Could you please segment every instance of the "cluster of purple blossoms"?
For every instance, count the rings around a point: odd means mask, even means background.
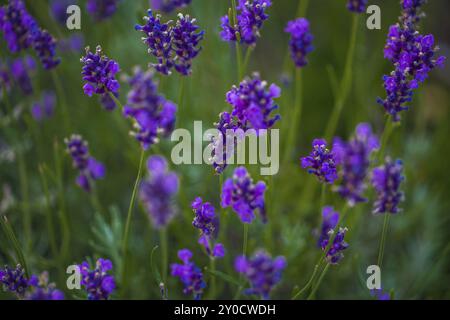
[[[113,276],[108,273],[108,271],[111,271],[113,267],[111,260],[99,258],[97,261],[94,269],[91,269],[89,263],[85,261],[79,266],[81,275],[81,284],[84,288],[87,293],[88,300],[107,300],[112,293],[116,287],[115,281]]]
[[[117,95],[120,85],[115,76],[120,70],[118,63],[104,55],[100,46],[97,46],[95,53],[91,52],[89,47],[86,48],[86,55],[79,60],[84,64],[82,71],[82,79],[87,82],[83,87],[84,93],[90,97],[95,93],[103,97],[110,94]]]
[[[386,99],[377,98],[378,103],[383,106],[386,112],[392,116],[393,121],[400,121],[400,112],[409,109],[407,105],[412,99],[413,91],[418,88],[420,83],[423,83],[433,69],[437,67],[443,67],[445,60],[444,56],[437,57],[436,54],[439,48],[435,46],[435,41],[433,35],[421,35],[417,30],[417,24],[422,16],[420,7],[425,1],[404,0],[402,3],[403,12],[399,23],[390,27],[384,52],[385,58],[394,64],[394,71],[390,74],[383,77],[386,94]]]
[[[355,203],[368,201],[363,195],[366,188],[365,179],[367,175],[370,164],[370,156],[373,151],[379,148],[379,141],[377,136],[373,134],[370,125],[365,123],[361,123],[356,128],[355,136],[347,142],[345,142],[339,138],[335,138],[333,149],[333,153],[335,156],[336,164],[341,167],[341,172],[342,180],[340,185],[337,189],[340,195],[348,201],[349,205],[353,206]]]
[[[326,250],[331,238],[333,237],[334,231],[339,221],[339,213],[334,211],[332,207],[327,206],[323,208],[322,213],[323,223],[322,221],[321,233],[318,242],[319,247],[323,250]],[[339,228],[335,237],[326,254],[327,261],[331,264],[336,264],[340,262],[344,256],[342,252],[350,246],[344,241],[345,234],[348,228]]]
[[[25,56],[27,57],[14,59],[10,66],[10,72],[15,83],[17,83],[22,92],[26,95],[30,95],[33,93],[33,89],[32,82],[30,77],[30,73],[34,71],[36,67],[35,61],[29,56]]]
[[[272,259],[270,255],[264,251],[257,251],[250,260],[243,255],[235,259],[235,267],[236,271],[245,275],[248,279],[252,287],[243,292],[248,295],[256,295],[260,296],[264,299],[270,299],[270,292],[281,280],[283,270],[286,268],[287,264],[286,259],[281,256]]]
[[[39,122],[43,121],[43,120],[51,118],[54,112],[55,107],[56,103],[56,96],[54,92],[53,91],[49,91],[43,93],[40,101],[34,103],[31,110],[32,115],[35,120]]]
[[[158,93],[158,85],[153,79],[153,73],[151,70],[144,72],[139,68],[135,68],[133,76],[128,79],[131,89],[128,94],[128,103],[124,107],[123,113],[127,117],[132,117],[135,121],[135,127],[136,131],[132,133],[140,143],[143,149],[147,149],[152,145],[158,142],[158,134],[166,137],[171,134],[175,126],[177,106],[172,102],[167,100]]]
[[[106,19],[112,16],[117,10],[120,0],[88,0],[86,6],[86,8],[88,12],[92,17],[95,21],[101,21]]]
[[[236,10],[237,10],[236,23],[235,25],[231,25],[229,16],[227,14],[221,18],[221,24],[222,30],[220,34],[221,37],[224,41],[233,42],[239,41],[240,43],[244,43],[248,45],[255,45],[257,40],[260,36],[259,32],[262,27],[264,21],[268,19],[269,17],[266,12],[267,8],[272,4],[270,0],[239,0]]]
[[[178,277],[183,284],[184,288],[183,292],[187,295],[193,295],[195,300],[199,300],[203,293],[204,288],[206,287],[206,283],[203,279],[203,275],[201,271],[191,260],[193,255],[192,252],[187,249],[183,249],[178,251],[178,257],[184,264],[171,264],[171,273],[173,277]]]
[[[387,158],[384,165],[374,169],[372,175],[372,184],[376,191],[378,196],[374,204],[374,213],[390,213],[395,214],[401,211],[398,207],[399,203],[404,200],[404,194],[399,190],[401,182],[404,180],[404,176],[402,175],[403,165],[401,160],[392,161],[391,159]]]
[[[48,272],[43,272],[39,277],[39,278],[33,275],[29,281],[30,289],[26,292],[25,297],[26,300],[64,300],[64,293],[56,288],[55,283],[49,283]]]
[[[250,223],[255,219],[254,211],[258,209],[263,222],[267,221],[265,206],[264,195],[266,190],[266,186],[264,182],[260,181],[255,184],[247,171],[245,167],[237,167],[235,170],[232,178],[227,179],[222,186],[221,203],[222,208],[231,207],[240,218],[243,223]]]
[[[27,289],[30,285],[29,280],[26,278],[25,271],[20,265],[17,265],[16,268],[11,268],[7,266],[0,270],[0,284],[4,290],[10,292],[14,294],[20,298],[24,296]]]
[[[193,222],[193,226],[201,231],[199,242],[205,249],[208,255],[212,257],[218,258],[222,258],[225,253],[224,247],[221,243],[217,243],[213,244],[213,241],[217,236],[219,224],[219,219],[216,215],[214,206],[210,202],[205,202],[198,196],[192,203],[192,208],[195,214]]]
[[[308,62],[307,59],[307,55],[314,49],[312,44],[313,38],[312,34],[310,32],[310,28],[309,21],[304,18],[299,18],[293,21],[289,21],[284,31],[291,34],[291,38],[289,43],[291,55],[296,67],[300,68],[306,66]]]
[[[80,135],[72,135],[69,139],[65,139],[67,150],[73,160],[73,167],[79,170],[79,174],[76,180],[77,185],[79,186],[87,192],[91,192],[93,181],[98,180],[104,178],[105,174],[105,169],[104,165],[96,160],[96,159],[89,155],[88,144]]]
[[[308,168],[308,173],[316,175],[320,182],[323,182],[331,184],[338,178],[336,166],[336,162],[334,154],[327,148],[327,142],[322,139],[314,139],[312,145],[313,149],[310,155],[305,157],[301,157],[301,162],[302,168]]]
[[[172,219],[176,213],[176,209],[173,204],[173,200],[179,189],[179,179],[175,172],[168,171],[168,165],[166,159],[161,156],[152,156],[148,159],[147,166],[150,174],[149,178],[141,183],[139,192],[139,196],[151,219],[155,228],[159,229],[165,227]]]
[[[154,15],[152,10],[148,10],[148,16],[144,17],[145,21],[145,25],[136,25],[135,29],[144,33],[143,41],[149,47],[148,52],[154,56],[157,60],[157,64],[151,64],[157,71],[165,75],[170,75],[173,67],[181,74],[186,76],[191,74],[192,70],[192,61],[202,49],[198,46],[204,35],[204,31],[200,31],[195,19],[191,19],[188,15],[184,16],[181,14],[178,15],[178,19],[175,26],[171,26],[171,21],[164,23],[161,22],[161,16],[158,14]]]
[[[56,40],[48,31],[40,29],[36,29],[32,32],[33,42],[33,48],[37,54],[43,65],[44,69],[49,70],[54,68],[61,63],[61,58],[55,58],[56,50]]]
[[[368,1],[369,0],[348,0],[347,7],[348,10],[355,13],[363,13],[365,12]]]
[[[152,8],[156,10],[159,10],[166,13],[169,13],[176,9],[184,7],[190,4],[192,0],[151,0],[150,3]]]
[[[271,116],[271,114],[274,110],[278,109],[278,105],[274,104],[274,99],[279,98],[281,94],[281,90],[277,85],[271,84],[267,89],[267,82],[262,80],[261,79],[259,73],[254,73],[251,78],[247,78],[240,83],[239,87],[233,86],[231,90],[226,95],[226,101],[234,107],[231,115],[237,118],[237,122],[240,128],[245,131],[249,129],[253,129],[257,130],[264,129],[269,129],[273,127],[276,122],[280,119],[280,115]]]

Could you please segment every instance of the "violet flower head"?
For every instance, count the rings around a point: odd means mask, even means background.
[[[272,4],[270,0],[239,0],[236,10],[237,10],[236,25],[232,25],[229,19],[228,15],[221,17],[221,24],[222,30],[220,34],[223,41],[232,42],[239,41],[248,45],[255,45],[257,40],[260,36],[260,30],[263,26],[263,22],[269,18],[266,12],[267,8]]]
[[[90,97],[94,94],[104,95],[109,93],[118,94],[118,92],[120,85],[115,76],[120,70],[118,63],[104,55],[100,46],[97,46],[95,53],[91,52],[89,47],[86,48],[86,55],[79,60],[84,64],[82,71],[82,79],[86,82],[83,88],[85,94]]]
[[[48,31],[40,29],[35,29],[32,33],[32,45],[43,65],[44,69],[49,70],[54,68],[60,64],[61,60],[55,57],[56,52],[56,40]]]
[[[89,155],[88,144],[80,135],[73,134],[69,139],[65,139],[66,146],[68,152],[72,158],[73,162],[73,167],[79,171],[79,174],[76,180],[77,185],[79,186],[87,192],[91,191],[95,180],[103,179],[105,175],[105,166],[93,157]]]
[[[33,278],[30,282],[30,290],[26,291],[25,298],[27,300],[64,300],[64,293],[56,288],[55,283],[49,283],[48,272],[44,272],[38,277],[31,277]]]
[[[192,0],[150,0],[151,7],[156,10],[163,11],[161,12],[169,13],[176,9],[182,8],[190,4]]]
[[[87,0],[86,8],[88,13],[90,14],[95,21],[101,21],[111,17],[117,10],[120,0]]]
[[[399,203],[404,200],[404,194],[399,190],[401,183],[405,178],[402,174],[403,168],[402,160],[393,161],[388,157],[383,165],[374,169],[372,175],[372,184],[376,191],[377,195],[377,199],[374,204],[374,213],[388,213],[395,214],[401,211],[398,207]]]
[[[187,295],[193,295],[194,299],[197,300],[201,299],[203,291],[206,286],[201,270],[191,261],[193,255],[192,252],[187,249],[183,249],[178,251],[178,257],[184,264],[171,264],[171,275],[180,279],[184,286],[183,293]]]
[[[342,252],[350,246],[345,242],[344,237],[345,239],[345,233],[349,230],[346,228],[339,228],[335,237],[332,244],[326,254],[326,258],[329,264],[338,264],[342,260],[344,256]],[[323,241],[321,249],[325,251],[331,238],[334,233],[334,230],[331,230],[329,234],[329,238]]]
[[[235,261],[235,270],[240,273],[244,274],[250,283],[251,287],[243,292],[248,295],[257,295],[266,300],[270,298],[270,292],[281,280],[283,270],[286,268],[287,264],[286,260],[283,256],[279,256],[273,259],[269,254],[261,250],[255,253],[251,259],[244,256],[237,257]]]
[[[157,59],[157,64],[151,64],[157,71],[165,75],[171,74],[171,70],[174,66],[172,45],[173,35],[173,30],[170,24],[172,22],[164,23],[161,22],[161,15],[158,14],[154,15],[152,10],[148,10],[148,16],[144,17],[145,23],[144,25],[136,25],[135,29],[144,33],[142,40],[148,47],[148,52]]]
[[[198,196],[192,203],[192,208],[195,214],[193,222],[193,226],[201,231],[199,242],[205,249],[208,255],[212,257],[218,258],[222,258],[224,255],[224,248],[222,244],[218,243],[213,244],[214,240],[217,236],[219,224],[219,219],[216,215],[214,206],[210,202],[205,202]]]
[[[284,31],[290,33],[291,37],[289,44],[291,56],[296,66],[296,67],[300,68],[306,66],[308,62],[307,59],[307,55],[314,49],[312,44],[313,38],[312,34],[310,32],[310,28],[309,21],[304,18],[299,18],[293,21],[289,21]]]
[[[360,13],[364,13],[366,11],[366,7],[368,2],[368,0],[348,0],[347,7],[348,10],[352,12],[360,14]]]
[[[36,66],[34,60],[29,56],[22,58],[18,58],[13,61],[10,66],[10,73],[16,84],[17,83],[22,92],[26,95],[30,95],[33,93],[33,89],[32,82],[30,77],[30,73],[35,70]]]
[[[377,136],[373,134],[370,125],[365,123],[361,123],[356,128],[355,135],[347,143],[338,138],[334,140],[333,151],[336,160],[336,164],[341,166],[341,172],[342,180],[340,185],[336,189],[339,194],[348,201],[349,205],[352,206],[359,202],[365,202],[368,200],[362,195],[366,189],[365,179],[367,175],[370,164],[370,156],[373,151],[379,148],[379,141]]]
[[[131,133],[140,143],[143,149],[147,149],[152,145],[159,141],[158,136],[168,137],[174,129],[176,118],[176,111],[177,107],[173,102],[166,100],[163,96],[158,93],[158,85],[155,81],[153,72],[149,70],[144,72],[139,68],[135,68],[133,76],[128,78],[131,89],[128,94],[128,103],[124,107],[124,116],[133,118],[135,121],[135,131]]]
[[[425,15],[421,8],[428,0],[401,0],[402,12],[402,16],[401,14],[400,21],[408,28],[415,28],[420,21]]]
[[[322,223],[321,230],[318,241],[318,246],[321,248],[325,248],[328,243],[330,235],[330,231],[333,231],[337,225],[339,221],[339,213],[336,211],[334,211],[334,208],[330,206],[325,206],[322,210]]]
[[[308,168],[308,173],[316,175],[320,182],[323,182],[331,184],[338,178],[337,173],[335,156],[327,147],[327,142],[322,139],[314,139],[312,145],[313,149],[310,155],[306,157],[302,157],[301,162],[302,168]]]
[[[264,195],[266,190],[266,186],[264,182],[260,181],[255,184],[247,171],[245,167],[237,167],[235,170],[232,178],[227,179],[222,186],[221,203],[222,208],[231,207],[235,213],[237,213],[243,223],[250,223],[254,220],[255,216],[254,214],[255,210],[259,210],[263,223],[267,221],[265,206]]]
[[[240,83],[239,87],[233,86],[231,90],[226,95],[226,99],[229,104],[233,106],[232,116],[236,117],[238,120],[239,127],[245,131],[248,129],[260,130],[261,129],[271,129],[280,118],[279,114],[272,116],[272,112],[278,108],[278,107],[273,100],[281,96],[281,90],[277,85],[272,84],[268,87],[267,81],[262,81],[258,73],[254,73],[251,78],[247,78]]]
[[[7,5],[0,7],[0,31],[3,35],[5,41],[10,52],[16,53],[31,46],[32,42],[30,34],[33,29],[37,28],[36,20],[27,12],[24,2],[21,0],[10,0]]]
[[[113,267],[111,260],[99,258],[97,261],[95,266],[92,270],[89,263],[85,261],[79,266],[81,275],[81,285],[84,289],[86,291],[88,300],[107,300],[112,293],[116,289],[115,279],[110,273]]]
[[[180,13],[176,24],[173,28],[173,49],[176,55],[175,62],[175,69],[181,74],[186,76],[191,74],[192,60],[197,56],[201,49],[198,45],[203,38],[205,31],[199,31],[199,27],[195,24],[196,20],[189,17],[188,15],[184,16]]]
[[[389,293],[384,291],[382,290],[384,289],[372,289],[370,292],[371,296],[375,298],[376,300],[385,301],[391,300],[391,297]]]
[[[49,91],[43,93],[40,101],[34,103],[31,110],[32,115],[35,120],[39,122],[43,121],[43,120],[51,118],[53,115],[56,103],[56,96],[54,92],[53,91]]]
[[[179,187],[179,179],[175,172],[168,171],[168,165],[166,159],[161,156],[151,156],[147,162],[147,167],[151,176],[140,184],[139,196],[156,229],[160,229],[164,227],[172,220],[176,213],[176,209],[174,205],[174,198],[178,191]]]
[[[0,270],[0,286],[2,286],[4,290],[13,293],[19,297],[23,297],[26,291],[30,284],[28,279],[26,278],[25,271],[21,266],[22,265],[17,265],[14,269],[7,266]]]

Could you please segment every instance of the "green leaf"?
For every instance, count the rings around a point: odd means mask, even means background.
[[[29,274],[28,269],[25,258],[22,251],[20,244],[17,239],[11,226],[6,216],[1,216],[0,218],[0,222],[3,230],[6,236],[11,243],[16,254],[16,257],[23,268],[24,268],[27,278],[29,278]]]

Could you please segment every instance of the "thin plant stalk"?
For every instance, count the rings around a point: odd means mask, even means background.
[[[29,249],[31,248],[32,236],[32,222],[30,209],[29,202],[29,189],[28,178],[26,170],[26,164],[23,153],[23,150],[19,150],[17,153],[17,157],[19,170],[19,179],[20,183],[21,197],[22,201],[21,206],[23,214],[23,223],[24,233],[26,241],[26,248]]]
[[[162,255],[162,277],[164,285],[167,286],[168,265],[168,244],[167,231],[167,227],[165,227],[160,230],[160,239]]]
[[[64,90],[61,84],[62,82],[59,77],[56,69],[55,69],[51,71],[52,78],[58,95],[58,96],[61,100],[61,104],[62,108],[61,108],[63,116],[63,123],[66,133],[68,133],[71,131],[71,127],[68,109],[66,96],[64,92]]]
[[[313,283],[313,281],[319,269],[320,265],[318,264],[316,264],[314,268],[313,272],[310,278],[304,287],[297,292],[291,299],[291,300],[295,300],[299,297],[310,288]]]
[[[210,294],[209,298],[212,300],[215,299],[216,294],[217,280],[215,274],[215,259],[214,257],[210,257],[210,273],[211,281],[210,290]]]
[[[385,215],[384,219],[382,232],[379,249],[378,257],[377,261],[377,265],[381,268],[382,265],[385,248],[387,233],[389,224],[390,214],[391,213],[386,212]]]
[[[330,265],[330,263],[327,263],[322,272],[316,284],[313,288],[310,294],[307,299],[308,300],[312,300],[314,297],[318,289],[319,288],[322,281],[329,269]]]

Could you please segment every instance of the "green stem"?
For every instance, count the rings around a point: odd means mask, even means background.
[[[248,239],[249,225],[248,223],[244,223],[243,243],[243,248],[242,253],[243,251],[243,256],[245,257],[247,253]]]
[[[385,245],[387,234],[389,223],[390,215],[387,211],[385,214],[382,232],[379,250],[377,262],[377,265],[381,268],[383,260]]]
[[[305,286],[300,290],[290,299],[293,300],[294,300],[301,296],[308,288],[312,285],[313,281],[314,280],[318,270],[319,270],[320,265],[318,264],[316,264],[314,268],[313,272],[309,280]]]
[[[314,297],[318,289],[330,266],[330,265],[331,264],[327,263],[320,276],[316,284],[313,288],[309,296],[308,296],[307,300],[312,300]]]
[[[168,265],[168,246],[167,229],[165,226],[160,232],[160,237],[162,256],[162,277],[164,285],[167,287],[167,283]]]
[[[0,224],[7,238],[11,243],[16,254],[16,257],[18,261],[24,269],[26,277],[29,278],[29,272],[25,257],[22,250],[19,242],[16,237],[13,229],[8,220],[6,216],[0,216]]]
[[[399,127],[399,123],[393,123],[391,117],[387,115],[385,126],[382,135],[380,143],[380,149],[378,152],[378,162],[382,162],[383,161],[383,157],[386,149],[387,143],[394,130],[398,125]]]
[[[31,248],[32,236],[32,225],[30,208],[29,203],[29,191],[28,178],[26,170],[26,165],[25,160],[23,154],[23,150],[19,150],[17,154],[18,158],[19,176],[22,202],[21,206],[23,214],[23,225],[26,242],[25,248],[29,249]]]
[[[61,84],[62,82],[59,77],[56,69],[55,69],[51,71],[53,81],[57,91],[57,93],[61,101],[60,105],[62,106],[61,111],[62,109],[63,119],[63,123],[66,133],[70,133],[71,129],[69,114],[67,106],[67,101],[65,93]]]
[[[216,288],[217,284],[216,277],[214,274],[215,270],[215,260],[214,258],[210,258],[210,275],[211,279],[210,292],[210,298],[211,300],[215,299],[216,293]]]

